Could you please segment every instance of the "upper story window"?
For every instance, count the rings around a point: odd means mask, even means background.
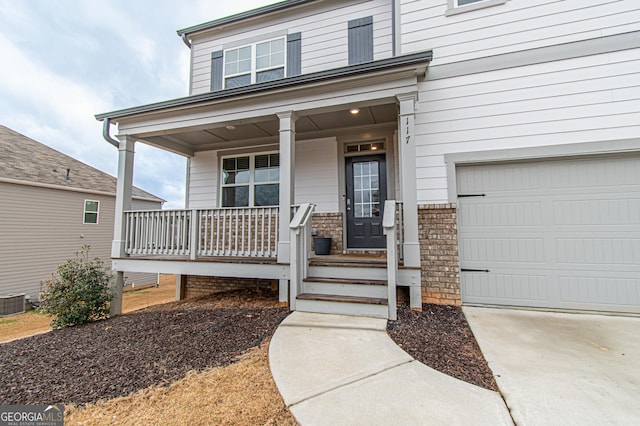
[[[254,83],[269,81],[285,77],[285,38],[276,39],[224,51],[224,87],[229,88],[243,86]]]
[[[279,204],[279,156],[277,152],[246,155],[234,157],[223,157],[222,162],[221,207],[275,206]]]
[[[447,15],[451,15],[497,5],[506,3],[507,0],[448,0],[448,9],[446,13]]]
[[[301,33],[291,33],[284,36],[228,49],[211,52],[211,91],[227,89],[276,80],[301,74]]]
[[[91,200],[84,200],[84,207],[83,224],[98,224],[99,206],[99,201]]]

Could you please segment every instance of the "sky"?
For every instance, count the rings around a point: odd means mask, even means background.
[[[102,123],[95,120],[94,114],[181,97],[188,95],[189,49],[176,34],[177,30],[276,2],[269,0],[0,0],[0,124],[115,176],[117,168],[117,150],[102,138]],[[133,184],[166,200],[165,208],[183,208],[186,159],[138,142],[136,149]],[[116,134],[116,128],[112,126],[111,135]]]

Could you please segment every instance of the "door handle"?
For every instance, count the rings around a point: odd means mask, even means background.
[[[346,210],[349,211],[351,210],[351,201],[348,197],[346,200]]]

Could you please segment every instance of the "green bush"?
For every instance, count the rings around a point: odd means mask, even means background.
[[[63,264],[58,265],[57,270],[45,284],[44,288],[40,295],[40,309],[43,313],[55,316],[51,324],[53,328],[59,328],[83,324],[108,317],[109,311],[109,302],[112,297],[111,285],[113,277],[109,269],[104,266],[104,262],[98,258],[89,259],[89,245],[84,245],[80,251],[76,252],[76,257]]]

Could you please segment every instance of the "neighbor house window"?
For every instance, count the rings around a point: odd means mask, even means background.
[[[222,157],[221,207],[275,206],[279,204],[279,153],[261,153],[234,157]]]
[[[83,224],[98,224],[99,206],[99,201],[89,200],[85,200],[84,205],[84,209]]]
[[[285,37],[274,39],[224,51],[224,88],[230,88],[237,87],[284,78],[285,74]]]
[[[448,6],[447,15],[451,15],[474,10],[506,3],[507,0],[448,0]]]

